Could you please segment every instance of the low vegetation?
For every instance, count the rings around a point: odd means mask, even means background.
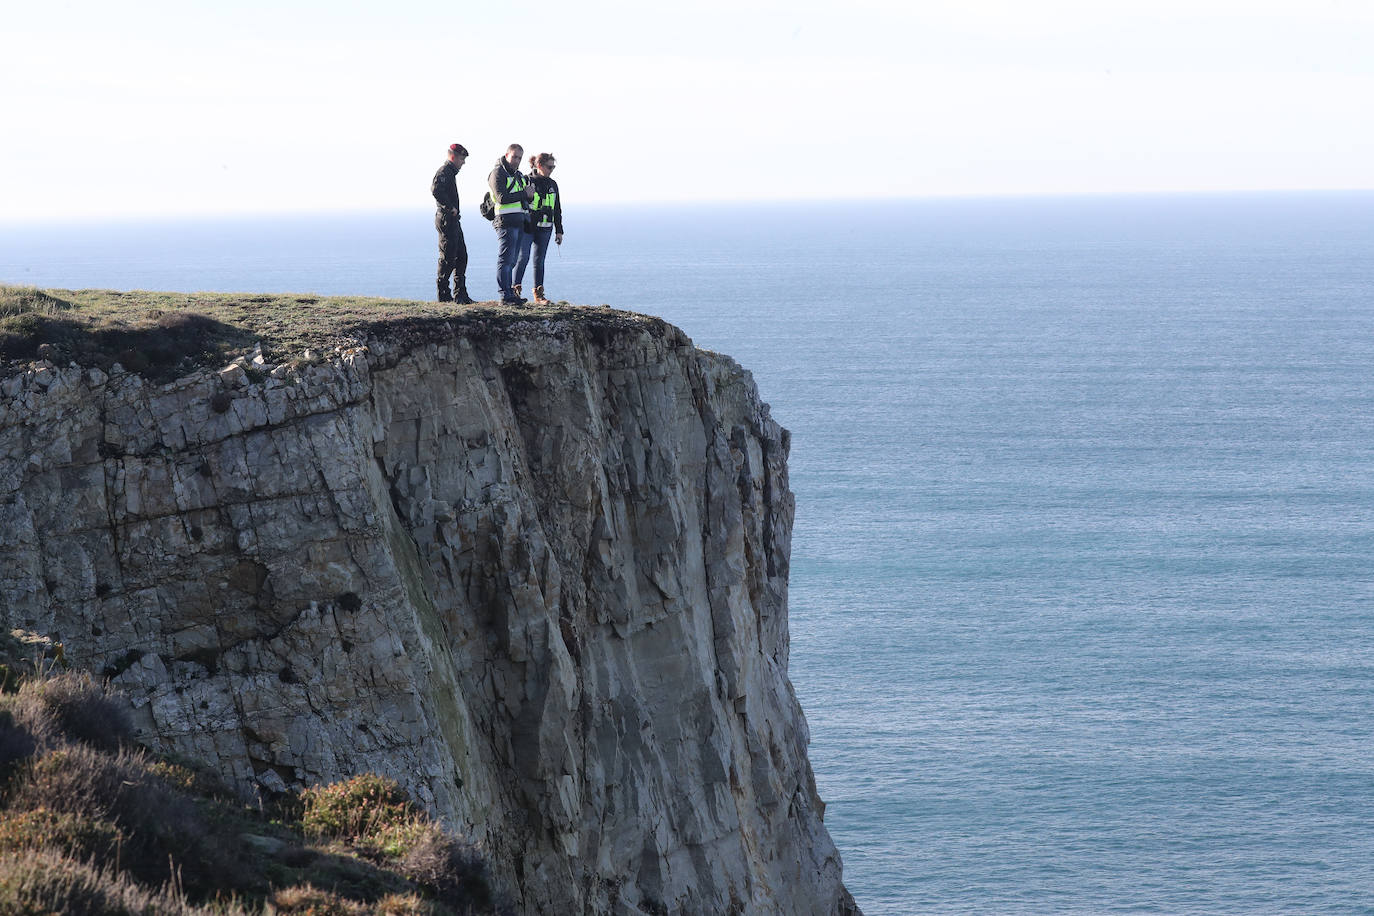
[[[125,703],[85,673],[57,672],[50,643],[0,638],[0,664],[7,678],[0,699],[0,913],[7,914],[278,914],[411,914],[432,916],[504,913],[493,897],[483,859],[473,846],[446,832],[391,781],[371,774],[308,790],[266,810],[244,806],[210,776],[185,763],[157,758],[135,745]]]
[[[156,380],[169,380],[203,365],[220,365],[260,345],[265,358],[278,362],[299,359],[307,347],[327,352],[336,347],[356,346],[376,334],[425,337],[447,328],[480,329],[533,318],[575,317],[595,323],[620,325],[645,319],[604,308],[590,309],[562,303],[512,308],[489,302],[468,306],[380,298],[94,290],[48,290],[0,284],[0,376],[5,366],[43,358],[61,366],[70,362],[107,369],[115,363]]]

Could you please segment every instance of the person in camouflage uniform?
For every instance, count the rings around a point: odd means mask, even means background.
[[[460,304],[469,304],[474,301],[468,295],[465,278],[468,256],[460,220],[459,200],[455,178],[469,154],[461,144],[455,143],[449,146],[446,160],[435,173],[431,185],[431,192],[437,205],[435,224],[439,234],[439,253],[437,283],[438,302],[454,301]],[[454,290],[450,292],[449,275],[454,274]]]

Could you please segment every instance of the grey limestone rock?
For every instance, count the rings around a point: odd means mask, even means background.
[[[391,775],[453,827],[487,847],[499,885],[523,913],[853,914],[806,755],[808,729],[788,679],[787,578],[794,505],[787,478],[788,434],[772,420],[748,373],[728,358],[696,349],[680,331],[656,320],[593,309],[588,318],[521,322],[374,341],[254,383],[243,363],[158,386],[133,373],[35,365],[0,382],[0,602],[6,623],[62,641],[68,658],[109,677],[126,692],[147,745],[209,762],[246,793],[279,791],[369,771]]]

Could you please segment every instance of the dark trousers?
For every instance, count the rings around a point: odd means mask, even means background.
[[[512,277],[527,231],[527,223],[522,220],[512,220],[497,228],[498,247],[497,283],[503,299],[513,298]]]
[[[465,288],[465,275],[468,262],[468,255],[460,220],[441,211],[436,214],[435,224],[439,234],[439,256],[437,272],[437,280],[440,285],[447,286],[450,274],[454,274],[459,288]]]
[[[525,236],[514,271],[514,283],[522,284],[527,264],[533,259],[533,281],[535,287],[542,287],[544,283],[545,263],[553,233],[553,227],[535,227],[530,229]]]

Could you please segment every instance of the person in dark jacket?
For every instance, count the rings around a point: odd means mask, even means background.
[[[551,173],[556,166],[555,157],[549,153],[541,153],[529,158],[530,168],[529,179],[534,192],[529,214],[530,226],[514,270],[515,290],[520,290],[526,267],[533,256],[534,303],[549,304],[544,289],[545,262],[549,249],[550,237],[560,246],[563,236],[561,202],[556,181],[552,180]]]
[[[460,304],[473,303],[467,292],[465,278],[468,256],[460,220],[459,200],[455,178],[469,154],[461,144],[455,143],[449,146],[446,160],[435,173],[431,185],[431,192],[436,202],[435,224],[439,234],[439,254],[437,284],[438,302],[455,301]],[[454,274],[455,288],[450,292],[450,274]]]
[[[495,209],[494,224],[498,237],[497,283],[501,291],[503,305],[523,305],[527,300],[520,297],[518,289],[513,286],[513,272],[529,224],[528,209],[533,190],[528,180],[518,169],[524,151],[520,144],[511,144],[488,177],[488,186]]]

